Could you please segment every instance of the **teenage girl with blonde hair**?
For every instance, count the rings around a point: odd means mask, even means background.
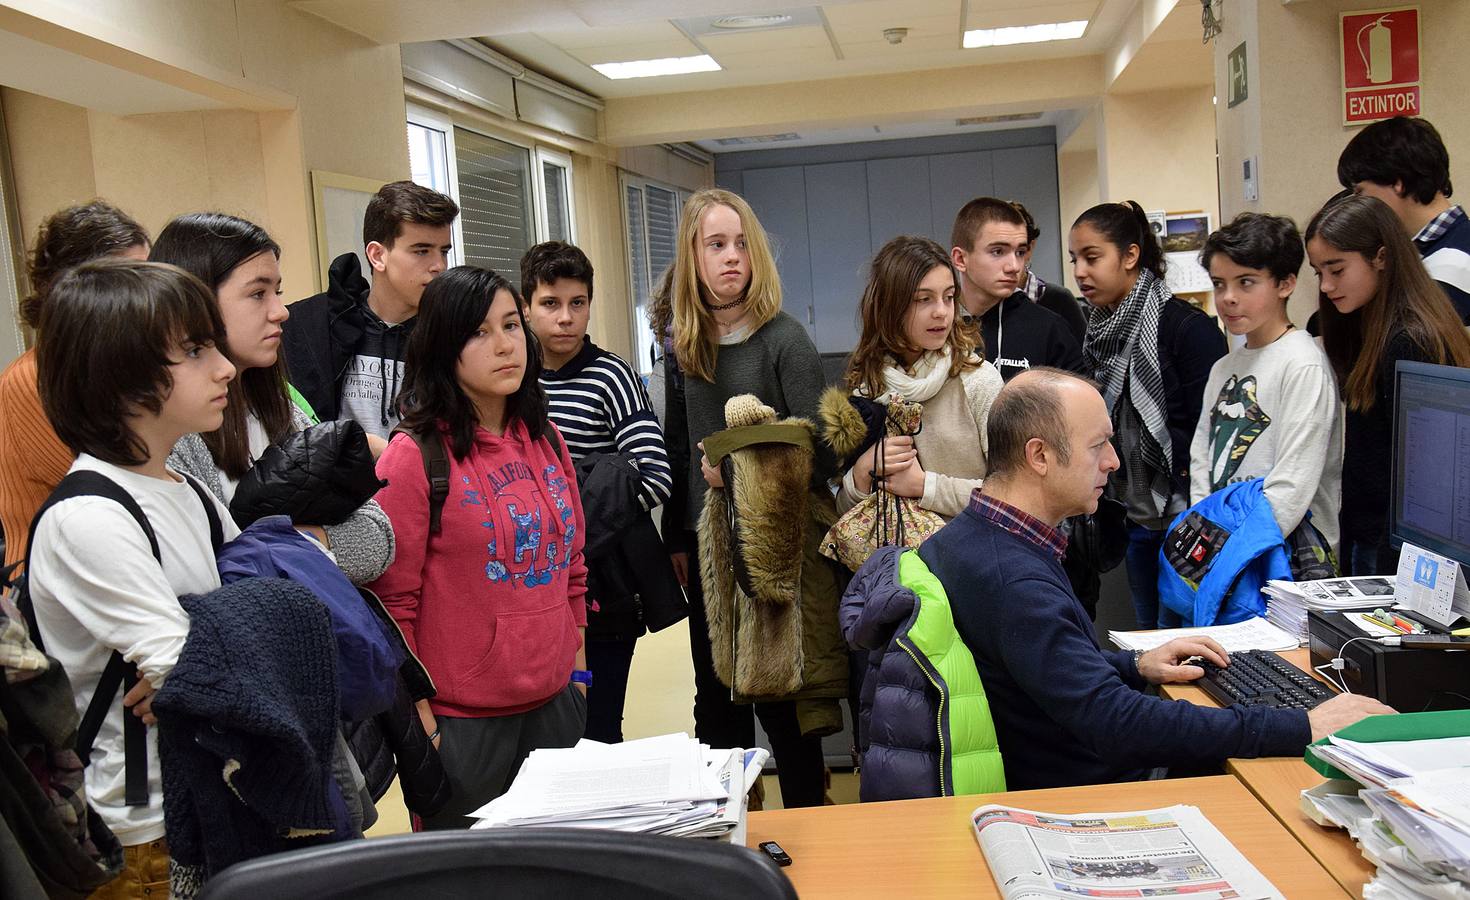
[[[666,510],[664,536],[689,595],[691,649],[696,681],[695,720],[698,739],[717,747],[752,747],[755,728],[749,707],[736,705],[714,671],[693,530],[702,509],[706,486],[723,487],[722,474],[704,459],[702,441],[725,428],[725,402],[734,395],[755,394],[781,418],[797,416],[815,421],[823,382],[819,355],[804,326],[782,311],[781,284],[764,230],[746,200],[726,190],[706,189],[691,195],[682,212],[672,289],[674,354],[665,361],[669,390],[665,428],[676,488]],[[803,736],[793,701],[754,703],[778,762],[783,804],[788,807],[821,805],[824,798],[822,753],[819,736]],[[820,531],[808,541],[813,551],[802,566],[803,624],[817,630],[825,651],[806,665],[824,664],[832,677],[815,684],[808,678],[802,696],[846,696],[846,654],[836,619],[838,586],[833,571],[822,561],[813,562]],[[832,505],[825,486],[834,465],[818,444],[811,503]],[[682,387],[673,376],[675,366],[683,374]]]

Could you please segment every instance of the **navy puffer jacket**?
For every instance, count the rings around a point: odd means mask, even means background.
[[[861,800],[873,801],[1005,791],[1003,767],[987,700],[972,656],[958,635],[943,587],[916,554],[894,546],[878,550],[856,573],[841,601],[840,621],[851,648],[869,653],[859,698],[859,740],[862,759]]]

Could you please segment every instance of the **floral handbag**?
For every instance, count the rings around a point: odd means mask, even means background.
[[[885,546],[916,547],[946,523],[937,513],[921,507],[917,499],[897,496],[884,489],[882,480],[875,478],[873,492],[841,516],[823,538],[821,552],[855,572],[878,549]],[[884,436],[879,438],[877,454],[882,456],[884,438],[891,436],[915,435],[920,431],[923,408],[921,404],[893,398],[888,401]]]

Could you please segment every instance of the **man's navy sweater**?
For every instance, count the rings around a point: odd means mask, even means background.
[[[1196,766],[1235,757],[1301,754],[1311,736],[1306,712],[1265,708],[1209,708],[1147,695],[1130,652],[1103,652],[1058,560],[1043,548],[981,517],[971,506],[923,544],[918,554],[944,586],[952,605],[958,632],[974,655],[996,727],[1009,790],[1020,790],[1140,779],[1150,768]]]

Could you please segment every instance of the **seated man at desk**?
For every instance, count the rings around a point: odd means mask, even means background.
[[[1161,766],[1198,770],[1228,758],[1302,754],[1307,744],[1368,715],[1393,712],[1375,700],[1353,695],[1337,696],[1310,711],[1255,707],[1208,708],[1145,694],[1147,685],[1198,679],[1204,670],[1187,662],[1196,655],[1222,666],[1229,663],[1223,648],[1209,638],[1179,638],[1146,653],[1104,651],[1060,564],[1066,541],[1055,529],[1065,517],[1094,511],[1110,473],[1118,468],[1109,413],[1092,383],[1056,369],[1038,368],[1015,376],[997,396],[988,421],[990,474],[960,515],[921,546],[919,555],[944,586],[951,602],[958,632],[975,657],[994,718],[1009,790],[1015,790],[1134,780]]]

